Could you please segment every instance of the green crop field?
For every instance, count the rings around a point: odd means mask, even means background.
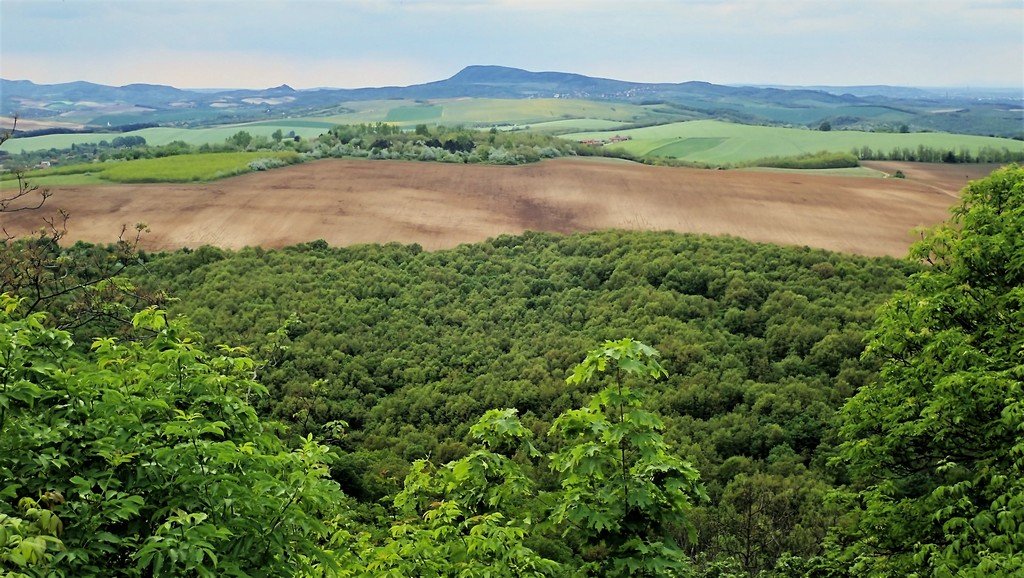
[[[512,124],[536,126],[554,122],[584,122],[578,126],[552,127],[573,130],[591,130],[609,128],[622,125],[601,125],[607,123],[667,122],[681,119],[681,114],[655,110],[657,105],[640,105],[565,99],[474,99],[433,100],[427,103],[412,101],[369,101],[344,104],[351,112],[323,117],[308,117],[309,120],[321,120],[336,124],[351,124],[377,122],[390,122],[407,127],[422,123],[484,127]]]
[[[829,169],[798,169],[755,167],[734,169],[738,171],[776,173],[791,173],[805,175],[840,176],[880,178],[885,178],[888,176],[884,172],[864,167],[835,168]]]
[[[286,119],[263,123],[230,125],[208,128],[191,129],[159,127],[121,133],[60,134],[18,138],[13,138],[4,143],[0,149],[15,154],[24,151],[33,151],[51,149],[66,149],[74,145],[94,144],[104,140],[109,141],[119,136],[140,136],[146,139],[148,145],[165,145],[180,140],[192,145],[213,144],[221,144],[228,138],[239,131],[244,130],[255,136],[263,136],[269,138],[273,132],[279,129],[286,133],[292,130],[298,135],[304,138],[312,138],[320,135],[334,124],[323,122],[314,124],[306,120],[291,123]]]
[[[107,182],[100,177],[98,173],[85,172],[74,174],[61,174],[40,176],[29,179],[29,185],[44,188],[54,186],[72,186],[96,184],[101,184]],[[18,185],[17,181],[13,179],[0,180],[0,190],[7,190],[16,189]]]
[[[648,153],[653,155],[674,158],[682,158],[700,153],[714,148],[724,143],[728,139],[720,137],[691,137],[693,138],[678,139]]]
[[[295,152],[233,152],[182,155],[152,159],[145,159],[114,164],[100,174],[101,178],[118,182],[181,182],[211,180],[250,171],[248,163],[263,158],[274,158],[292,162],[298,159]]]
[[[93,184],[105,182],[138,183],[163,182],[183,182],[206,181],[244,173],[250,171],[249,163],[261,159],[274,158],[290,165],[298,160],[297,152],[259,152],[206,153],[179,155],[159,158],[70,165],[28,172],[25,176],[34,185],[43,186]],[[7,173],[0,184],[1,188],[8,189],[18,186],[14,176]]]
[[[702,163],[723,164],[747,162],[774,156],[786,157],[821,151],[844,152],[865,146],[878,150],[888,151],[894,148],[916,149],[919,145],[939,149],[965,149],[974,152],[984,147],[1003,148],[1013,151],[1024,151],[1024,142],[1001,138],[943,133],[872,133],[856,131],[825,131],[744,125],[717,121],[702,120],[669,124],[622,131],[597,131],[566,134],[563,138],[575,140],[602,140],[616,135],[633,138],[627,141],[605,145],[623,150],[639,156],[658,156]]]
[[[384,120],[388,122],[404,123],[405,122],[420,122],[435,121],[440,118],[443,110],[443,106],[431,105],[420,105],[416,106],[405,106],[393,108],[389,110]]]
[[[280,128],[286,132],[289,130],[293,130],[301,128],[314,128],[324,130],[334,127],[337,124],[322,120],[293,118],[279,119],[255,122],[246,124],[241,127],[245,130],[250,130],[251,127],[271,127]]]

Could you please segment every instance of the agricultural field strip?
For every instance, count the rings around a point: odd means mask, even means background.
[[[873,133],[857,131],[826,131],[745,125],[714,121],[701,120],[668,124],[629,130],[595,131],[564,134],[562,138],[577,140],[607,140],[614,136],[632,137],[631,140],[605,145],[622,149],[637,155],[658,154],[659,150],[671,152],[673,143],[684,143],[689,139],[722,138],[722,143],[712,148],[688,151],[686,145],[682,144],[685,154],[671,157],[696,162],[745,162],[772,156],[791,156],[818,151],[845,152],[865,146],[873,149],[886,151],[896,148],[916,149],[919,145],[948,150],[968,149],[973,152],[985,147],[1015,151],[1024,151],[1024,142],[1010,139],[945,133]]]
[[[160,250],[207,244],[237,248],[249,245],[280,247],[321,238],[333,245],[400,242],[436,249],[527,230],[567,232],[620,228],[738,235],[749,240],[816,247],[868,255],[903,255],[914,236],[907,231],[941,221],[955,199],[922,184],[926,182],[954,192],[990,167],[934,164],[910,167],[896,163],[871,163],[884,172],[905,171],[908,179],[853,178],[809,171],[757,173],[739,170],[721,171],[660,167],[603,159],[558,159],[515,167],[399,161],[385,161],[327,159],[210,183],[115,185],[54,188],[53,206],[67,209],[76,218],[69,226],[68,240],[103,241],[124,222],[146,222],[154,231],[145,248]],[[7,214],[2,221],[9,231],[36,227],[40,215]],[[929,177],[931,171],[956,168],[956,172]]]
[[[34,186],[76,185],[93,184],[108,182],[135,183],[154,182],[182,182],[205,181],[250,171],[249,163],[263,159],[277,159],[288,165],[298,159],[297,153],[288,151],[276,152],[275,151],[208,153],[178,155],[159,158],[99,163],[84,163],[28,172],[26,176]],[[0,188],[8,189],[18,186],[12,175],[5,175]]]

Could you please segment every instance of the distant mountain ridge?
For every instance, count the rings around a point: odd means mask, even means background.
[[[341,101],[410,98],[414,99],[472,97],[513,98],[563,97],[630,100],[647,97],[651,98],[681,96],[718,97],[737,95],[748,97],[762,96],[765,100],[782,101],[811,97],[832,102],[853,101],[852,94],[841,95],[822,87],[811,89],[790,89],[779,87],[728,86],[696,81],[677,83],[641,83],[559,72],[533,72],[511,67],[488,65],[475,65],[466,67],[448,79],[415,85],[348,89],[330,88],[296,90],[286,84],[277,87],[261,89],[191,90],[153,84],[133,84],[117,87],[82,81],[57,84],[37,84],[27,80],[0,79],[2,113],[8,115],[16,111],[15,101],[21,99],[87,101],[114,101],[146,107],[170,106],[184,99],[200,104],[216,102],[224,97],[243,98],[262,98],[286,95],[305,101]],[[861,98],[868,95],[860,89]],[[878,87],[889,89],[901,87]]]
[[[137,122],[145,122],[149,111],[163,111],[160,119],[181,118],[183,122],[227,122],[249,118],[259,114],[308,114],[347,102],[391,99],[422,100],[456,98],[568,98],[666,105],[707,118],[719,118],[748,123],[811,123],[833,118],[836,126],[853,126],[872,117],[858,114],[863,109],[880,118],[879,110],[892,110],[894,117],[933,112],[958,111],[969,106],[977,107],[977,101],[960,96],[954,99],[936,93],[908,87],[812,87],[728,86],[696,81],[676,83],[641,83],[562,72],[535,72],[497,65],[472,65],[446,79],[415,85],[347,89],[329,88],[296,90],[286,84],[266,89],[190,90],[161,85],[137,84],[115,87],[81,81],[50,85],[36,84],[30,81],[0,79],[0,114],[7,116],[17,113],[25,118],[56,119],[72,116],[83,110],[96,110],[97,125],[128,115]],[[991,132],[1014,133],[1013,122],[1019,119],[1020,100],[1008,99],[988,101],[998,118],[976,128],[978,135]],[[935,130],[949,130],[947,119],[922,117],[922,127]],[[103,115],[107,110],[118,116]],[[952,119],[962,125],[964,119]]]

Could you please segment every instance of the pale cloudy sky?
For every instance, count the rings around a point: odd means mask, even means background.
[[[118,85],[141,82],[190,87],[266,87],[286,83],[298,88],[322,86],[351,87],[412,84],[446,78],[469,64],[497,64],[535,70],[555,70],[636,81],[669,82],[700,80],[723,84],[977,86],[1021,87],[1024,83],[1024,0],[290,0],[0,0],[0,77],[50,83],[81,80]]]

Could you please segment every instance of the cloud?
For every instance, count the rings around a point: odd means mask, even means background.
[[[404,85],[435,80],[446,71],[425,68],[415,59],[394,59],[366,57],[341,57],[327,56],[297,61],[286,56],[264,55],[256,56],[249,52],[160,51],[137,55],[127,53],[106,57],[104,67],[92,67],[88,80],[102,84],[121,85],[132,83],[166,84],[184,88],[263,88],[285,84],[298,88],[330,87],[351,88],[370,86]],[[44,56],[28,56],[18,59],[17,65],[4,70],[4,78],[29,79],[42,84],[66,82],[82,78],[81,71],[89,64],[73,58],[57,63]]]
[[[633,0],[629,2],[606,0],[164,0],[160,1],[120,0],[0,0],[0,72],[6,77],[34,74],[56,80],[90,79],[126,83],[142,80],[171,83],[186,78],[194,85],[218,86],[279,84],[312,85],[406,84],[446,77],[467,64],[501,64],[537,70],[559,70],[645,81],[705,80],[724,83],[843,84],[1021,85],[1024,81],[1024,43],[1020,31],[1024,7],[1019,1],[935,0],[926,4],[900,0]],[[174,64],[191,62],[187,76]]]

